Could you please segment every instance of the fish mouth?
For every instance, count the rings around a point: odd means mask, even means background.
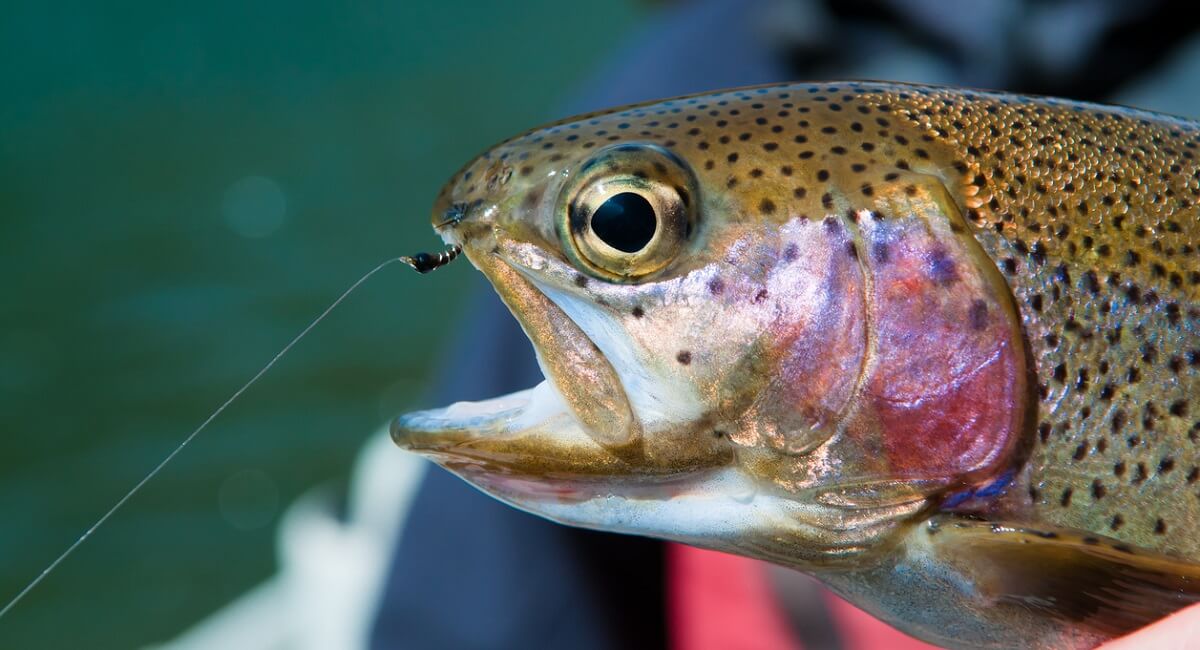
[[[566,525],[609,531],[655,536],[722,550],[735,550],[730,545],[745,529],[768,525],[784,526],[789,516],[780,497],[764,492],[725,458],[722,463],[694,466],[683,469],[660,466],[610,450],[586,433],[551,380],[544,380],[532,388],[481,401],[455,403],[443,408],[416,412],[396,418],[391,427],[392,437],[401,448],[422,454],[485,493],[513,507]]]
[[[623,384],[607,358],[575,322],[525,275],[522,262],[509,261],[499,245],[480,252],[480,246],[467,246],[467,258],[484,273],[532,342],[545,379],[534,387],[487,400],[455,403],[446,407],[406,414],[391,422],[391,436],[399,447],[425,455],[477,485],[487,477],[514,481],[529,480],[528,490],[569,479],[581,480],[634,472],[641,440],[641,427],[634,415]]]
[[[672,483],[676,476],[639,475],[636,467],[586,434],[550,380],[544,380],[532,388],[481,401],[454,403],[444,408],[415,412],[394,420],[390,434],[401,448],[424,455],[487,493],[519,507],[530,509],[529,503],[579,503],[601,496],[611,496],[618,491],[627,496]]]
[[[486,400],[457,402],[443,408],[419,411],[403,415],[393,421],[390,430],[393,441],[403,449],[425,455],[453,470],[480,470],[508,476],[522,475],[539,478],[603,474],[621,461],[618,455],[606,449],[585,432],[579,421],[566,405],[564,398],[549,380],[544,380],[534,387]]]

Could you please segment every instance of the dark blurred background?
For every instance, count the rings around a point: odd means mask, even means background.
[[[437,247],[428,222],[429,204],[443,181],[482,147],[552,116],[563,96],[645,9],[626,2],[564,4],[542,0],[502,3],[450,0],[437,2],[311,3],[5,2],[0,20],[0,437],[0,599],[7,601],[361,273],[388,257]],[[471,268],[459,264],[426,278],[394,266],[350,299],[0,623],[0,648],[128,648],[171,637],[274,571],[274,528],[283,509],[303,490],[325,482],[343,483],[363,440],[404,409],[414,407],[462,304]],[[562,28],[567,11],[584,29]]]
[[[738,0],[558,2],[445,0],[329,6],[291,3],[5,3],[0,18],[0,458],[0,601],[15,594],[347,286],[382,259],[437,247],[428,225],[428,206],[444,179],[486,145],[567,111],[749,82],[850,77],[941,82],[1124,103],[1196,116],[1200,53],[1187,3],[1165,0]],[[440,365],[465,322],[489,313],[471,268],[460,263],[424,278],[396,266],[364,286],[0,623],[0,648],[127,648],[170,639],[275,573],[280,518],[298,496],[322,485],[328,495],[344,492],[358,449],[394,415],[428,402],[433,378],[454,389],[453,373]],[[473,585],[474,574],[448,575],[453,558],[408,558],[427,567],[451,607]],[[420,492],[433,509],[460,486],[434,474]],[[460,621],[430,621],[430,639],[449,638],[439,630]],[[404,571],[392,568],[390,589],[404,591]],[[382,605],[383,618],[406,604],[395,596]],[[521,337],[510,326],[497,339],[507,345]]]

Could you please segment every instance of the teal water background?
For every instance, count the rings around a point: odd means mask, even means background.
[[[341,3],[6,2],[0,24],[0,450],[0,600],[7,601],[349,284],[384,258],[437,247],[428,225],[428,207],[441,183],[467,159],[492,142],[551,117],[566,96],[639,16],[630,2],[561,3],[542,0],[505,3],[449,2]],[[170,637],[274,572],[274,526],[286,505],[312,485],[344,483],[361,442],[404,408],[415,407],[468,292],[471,269],[464,263],[423,278],[398,267],[386,271],[353,296],[1,622],[0,648],[130,648]]]

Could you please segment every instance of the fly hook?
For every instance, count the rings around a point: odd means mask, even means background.
[[[407,264],[416,271],[422,274],[428,273],[448,264],[458,257],[462,250],[460,245],[456,244],[449,247],[444,251],[434,254],[422,252],[416,254],[412,256],[401,256],[400,260]]]

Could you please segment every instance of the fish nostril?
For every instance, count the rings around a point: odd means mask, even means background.
[[[456,202],[447,208],[443,214],[442,220],[434,225],[435,230],[439,230],[444,227],[456,225],[465,218],[469,205],[464,202]]]

